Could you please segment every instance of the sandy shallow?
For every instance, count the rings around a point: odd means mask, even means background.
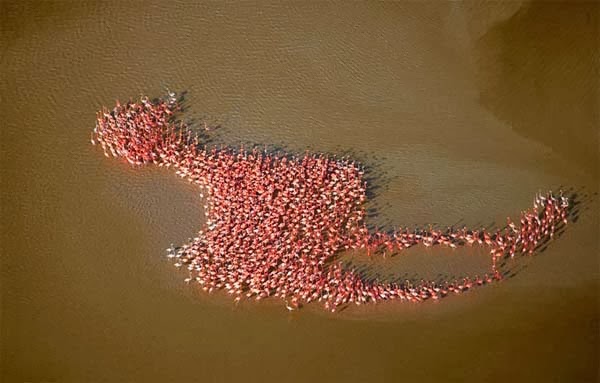
[[[490,5],[481,3],[266,6],[235,5],[193,6],[176,3],[104,5],[2,3],[2,114],[5,120],[0,134],[2,194],[1,381],[291,381],[506,381],[594,381],[598,371],[598,258],[599,252],[598,159],[598,50],[590,36],[598,33],[598,8],[591,3]],[[201,201],[194,188],[163,169],[133,169],[124,163],[107,159],[87,141],[97,108],[143,93],[160,95],[165,87],[187,91],[187,117],[215,126],[214,143],[271,145],[295,152],[349,153],[373,169],[371,222],[381,227],[433,224],[479,226],[500,225],[529,205],[538,190],[563,188],[576,196],[578,217],[545,252],[515,262],[515,276],[501,283],[437,302],[352,307],[332,316],[313,304],[291,314],[277,301],[233,303],[227,296],[205,294],[182,283],[185,274],[171,267],[162,250],[190,238],[201,224]],[[473,250],[458,254],[414,249],[404,256],[372,262],[373,272],[414,277],[485,268],[484,254]]]

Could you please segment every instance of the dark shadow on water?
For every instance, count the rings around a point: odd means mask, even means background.
[[[568,159],[572,160],[594,176],[598,176],[598,162],[599,89],[597,81],[600,56],[597,42],[600,31],[598,2],[551,2],[537,1],[524,6],[510,18],[491,27],[476,43],[476,47],[481,104],[523,136],[542,143]]]
[[[577,224],[581,217],[581,212],[589,212],[589,206],[598,196],[598,192],[589,192],[583,187],[577,188],[573,187],[565,188],[561,185],[553,190],[557,191],[562,190],[564,195],[569,198],[570,203],[567,213],[568,225],[559,224],[552,239],[548,238],[539,243],[533,255],[525,254],[516,254],[514,258],[506,255],[501,259],[498,268],[504,279],[511,279],[527,269],[530,262],[534,261],[536,257],[544,253],[556,241],[569,232],[569,226]],[[352,260],[341,262],[346,270],[353,270],[367,282],[382,281],[401,285],[416,284],[424,280],[418,271],[395,274],[385,273],[376,269],[369,260],[365,258],[365,262]],[[439,284],[443,281],[461,280],[467,274],[439,272],[435,278],[428,281]],[[506,226],[498,227],[494,221],[474,226],[472,228],[484,228],[492,233],[498,230],[504,230]],[[448,228],[458,229],[462,228],[462,218]],[[396,256],[399,252],[394,252],[391,256]],[[372,256],[379,257],[380,253]]]
[[[322,154],[334,159],[343,159],[349,161],[355,161],[364,172],[364,179],[368,185],[366,193],[368,200],[366,206],[367,216],[365,220],[370,231],[377,230],[378,226],[367,222],[377,220],[380,211],[377,202],[377,198],[380,192],[386,189],[393,180],[392,176],[383,171],[384,159],[370,153],[360,152],[350,149],[335,153],[313,153],[317,155]],[[191,130],[199,135],[202,147],[210,148],[215,147],[219,150],[227,150],[233,152],[243,149],[249,151],[255,149],[275,157],[298,158],[310,152],[306,151],[301,153],[292,149],[286,145],[265,144],[253,142],[242,143],[237,147],[227,146],[218,135],[219,125],[209,125],[204,119],[193,119],[182,120]],[[424,278],[418,271],[395,274],[379,271],[367,262],[341,261],[345,270],[354,270],[365,282],[386,282],[404,286],[410,286],[423,282]],[[597,193],[588,192],[583,188],[579,188],[558,186],[555,191],[561,190],[570,200],[568,215],[569,224],[576,224],[580,219],[582,212],[588,212],[591,201],[597,198]],[[536,257],[518,254],[513,259],[506,255],[500,261],[498,269],[505,279],[510,279],[527,269],[528,263]],[[553,239],[544,240],[538,244],[534,255],[543,254],[551,244],[568,232],[568,226],[559,223]],[[445,281],[460,280],[468,275],[453,274],[445,272],[440,272],[433,278],[428,281],[440,285]],[[472,229],[484,229],[491,233],[506,229],[506,225],[499,227],[495,221],[481,221],[472,227]],[[441,230],[455,230],[463,228],[464,218],[444,228],[439,225],[421,225],[420,229],[429,230],[433,228]],[[394,227],[392,222],[384,222],[382,226],[387,233],[391,235]],[[179,101],[184,111],[187,107],[185,96],[187,92],[182,92],[179,96]],[[326,266],[339,261],[337,255],[327,262]],[[174,248],[175,252],[181,248]],[[397,253],[391,253],[392,257]]]

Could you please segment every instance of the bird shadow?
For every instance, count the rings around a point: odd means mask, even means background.
[[[590,211],[590,205],[598,196],[598,192],[590,192],[584,187],[566,187],[560,185],[553,190],[562,190],[564,196],[569,199],[569,205],[567,209],[567,218],[568,224],[559,223],[552,238],[547,237],[539,243],[532,254],[518,254],[513,257],[507,254],[502,256],[497,265],[498,270],[504,279],[512,279],[527,269],[534,259],[548,250],[552,242],[557,241],[568,232],[568,225],[577,225],[583,214]],[[371,262],[367,260],[358,262],[352,259],[341,261],[344,270],[352,270],[366,282],[371,283],[379,282],[392,283],[400,285],[413,285],[425,281],[425,276],[418,272],[386,273],[381,271]],[[434,278],[429,278],[428,282],[440,284],[446,281],[459,280],[467,276],[460,273],[439,272]],[[482,228],[491,233],[507,229],[506,225],[500,226],[494,221],[481,221],[472,227]],[[449,230],[463,229],[464,225],[464,218],[446,227]],[[387,254],[393,258],[398,255],[399,251],[395,251],[391,254]],[[392,230],[386,233],[392,235]],[[436,224],[430,226],[435,228]]]
[[[386,229],[381,231],[393,235],[392,221],[378,221],[378,225],[371,223],[381,216],[382,207],[378,202],[379,196],[387,190],[397,177],[385,171],[386,158],[369,152],[352,149],[342,149],[336,151],[320,153],[332,158],[354,161],[364,173],[363,178],[367,185],[366,192],[367,202],[365,206],[367,227],[372,232],[380,225]],[[280,158],[285,157],[289,159],[300,158],[310,152],[300,152],[286,144],[277,144],[251,141],[241,142],[239,148],[227,146],[221,133],[224,128],[219,123],[209,122],[207,116],[195,117],[181,120],[178,112],[172,121],[178,124],[183,123],[193,132],[197,134],[203,148],[221,144],[220,148],[213,146],[219,150],[226,150],[230,152],[260,150],[269,155]],[[359,263],[351,260],[341,262],[344,270],[353,270],[366,283],[386,282],[404,286],[421,283],[424,279],[418,272],[386,273],[378,270],[368,263]],[[570,203],[567,212],[568,222],[577,225],[583,213],[587,212],[592,201],[597,198],[598,193],[588,191],[583,187],[565,187],[561,184],[556,190],[563,190],[564,195],[569,198]],[[505,279],[512,279],[528,268],[530,260],[535,258],[527,255],[518,255],[513,258],[504,254],[498,265],[498,270]],[[567,232],[565,224],[559,224],[553,238],[546,238],[537,245],[534,254],[537,256],[546,252],[552,242],[558,240]],[[440,285],[445,281],[456,280],[466,276],[460,273],[440,272],[430,281]],[[472,227],[482,228],[491,233],[506,229],[506,226],[500,226],[494,221],[480,221]],[[178,94],[179,112],[188,111],[187,90]],[[465,219],[460,219],[443,229],[453,231],[464,228]],[[325,267],[339,261],[339,253],[326,262]],[[425,230],[440,226],[438,222],[431,225],[422,225]],[[398,252],[390,254],[393,258]]]

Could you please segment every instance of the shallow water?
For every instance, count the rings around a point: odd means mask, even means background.
[[[2,184],[2,262],[1,359],[2,381],[355,381],[593,381],[598,372],[598,122],[597,63],[598,7],[591,3],[546,5],[461,3],[252,6],[248,4],[191,6],[176,2],[147,5],[129,2],[116,5],[2,2],[1,178]],[[186,92],[187,116],[216,127],[215,142],[231,145],[246,143],[341,154],[347,151],[373,169],[372,225],[502,225],[507,215],[517,216],[539,189],[565,187],[576,194],[578,218],[546,251],[515,264],[516,276],[471,293],[421,305],[395,304],[350,308],[332,316],[314,305],[290,314],[278,301],[232,303],[226,296],[208,296],[183,283],[184,274],[171,267],[162,250],[191,236],[201,224],[201,201],[194,188],[161,168],[132,169],[123,162],[107,159],[88,142],[97,108],[123,98],[162,95],[165,86]],[[373,269],[415,276],[480,268],[479,257],[463,262],[442,251],[415,250],[405,256],[377,261]]]

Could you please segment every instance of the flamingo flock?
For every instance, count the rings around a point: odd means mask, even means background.
[[[491,233],[483,229],[414,230],[399,228],[390,233],[369,231],[364,222],[367,183],[363,180],[364,171],[360,165],[347,158],[306,153],[302,156],[278,155],[255,149],[208,148],[201,145],[201,138],[174,117],[180,109],[175,93],[169,93],[167,98],[151,101],[146,96],[135,102],[119,103],[111,110],[104,108],[98,113],[91,139],[92,144],[101,146],[106,156],[122,157],[135,167],[150,163],[174,169],[177,175],[197,185],[205,202],[206,223],[194,238],[180,247],[171,246],[167,251],[177,267],[185,267],[189,272],[188,283],[197,283],[207,292],[222,289],[234,296],[235,302],[250,298],[258,300],[273,296],[281,298],[289,311],[312,301],[322,302],[326,310],[335,311],[342,305],[372,303],[393,299],[416,302],[443,297],[451,293],[460,293],[503,278],[497,267],[499,259],[521,253],[530,254],[552,237],[560,226],[567,223],[568,199],[561,194],[537,194],[532,208],[522,212],[519,222],[508,219],[506,228]],[[334,258],[341,251],[363,249],[368,255],[397,252],[417,245],[457,247],[467,245],[481,245],[490,249],[491,267],[487,274],[452,281],[397,284],[366,280],[353,270],[346,270]]]

